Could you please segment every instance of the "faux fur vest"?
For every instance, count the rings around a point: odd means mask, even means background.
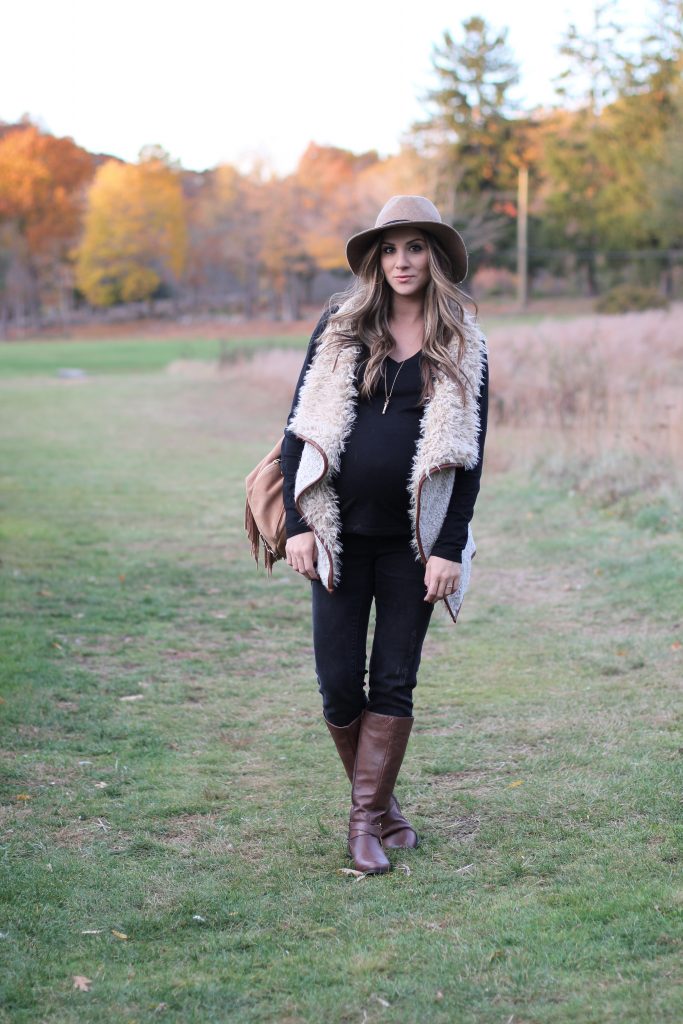
[[[296,408],[287,429],[305,442],[295,484],[295,499],[298,511],[316,537],[318,575],[331,593],[340,579],[342,553],[339,502],[332,481],[340,466],[340,459],[355,422],[357,398],[356,365],[362,345],[347,345],[339,348],[333,343],[335,326],[329,325],[324,332],[301,388]],[[453,489],[456,467],[472,468],[478,460],[478,437],[480,428],[477,397],[481,386],[486,350],[485,340],[474,323],[467,323],[465,354],[459,367],[469,383],[464,400],[457,385],[447,378],[435,381],[433,395],[424,408],[409,484],[413,548],[416,556],[425,565],[442,528]],[[444,601],[454,623],[469,583],[472,557],[476,549],[470,528],[462,557],[462,571],[458,590]]]

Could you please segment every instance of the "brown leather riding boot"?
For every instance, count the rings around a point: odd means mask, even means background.
[[[381,820],[387,812],[393,790],[404,756],[413,722],[412,718],[381,715],[365,710],[362,714],[352,787],[352,804],[349,826],[349,848],[356,868],[368,874],[386,873],[391,866],[382,849],[381,840]]]
[[[415,829],[402,813],[396,797],[392,794],[387,812],[381,819],[381,839],[383,847],[395,849],[417,848],[419,840]],[[342,763],[350,782],[352,783],[362,714],[346,726],[336,726],[324,719],[329,731],[332,736]]]

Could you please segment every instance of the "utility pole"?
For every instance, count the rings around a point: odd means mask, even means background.
[[[528,230],[528,168],[524,165],[520,165],[518,173],[517,229],[517,296],[519,308],[526,309],[528,301],[528,244],[527,240]]]

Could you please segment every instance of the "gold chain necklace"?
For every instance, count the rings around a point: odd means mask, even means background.
[[[392,383],[391,390],[387,394],[386,364],[386,356],[385,361],[383,377],[384,379],[385,400],[382,412],[383,416],[385,414],[391,398],[392,396],[396,381],[406,360],[404,359],[399,365],[399,369]]]

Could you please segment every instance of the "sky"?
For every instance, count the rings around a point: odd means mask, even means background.
[[[480,13],[493,28],[509,28],[508,43],[521,67],[521,82],[515,94],[526,106],[553,103],[552,79],[560,70],[557,46],[570,20],[582,28],[590,27],[594,0],[516,0],[469,0],[464,4],[448,0],[347,0],[329,5],[323,0],[247,0],[242,4],[223,0],[22,0],[3,11],[3,50],[0,62],[0,119],[10,123],[27,114],[53,135],[69,136],[86,149],[135,161],[143,145],[159,144],[187,169],[202,170],[228,161],[243,169],[260,160],[279,174],[291,172],[310,141],[360,152],[373,149],[384,155],[398,151],[402,135],[425,113],[423,98],[431,83],[431,52],[448,28],[457,38],[463,19]],[[643,25],[653,0],[617,0],[622,22],[632,31]]]

